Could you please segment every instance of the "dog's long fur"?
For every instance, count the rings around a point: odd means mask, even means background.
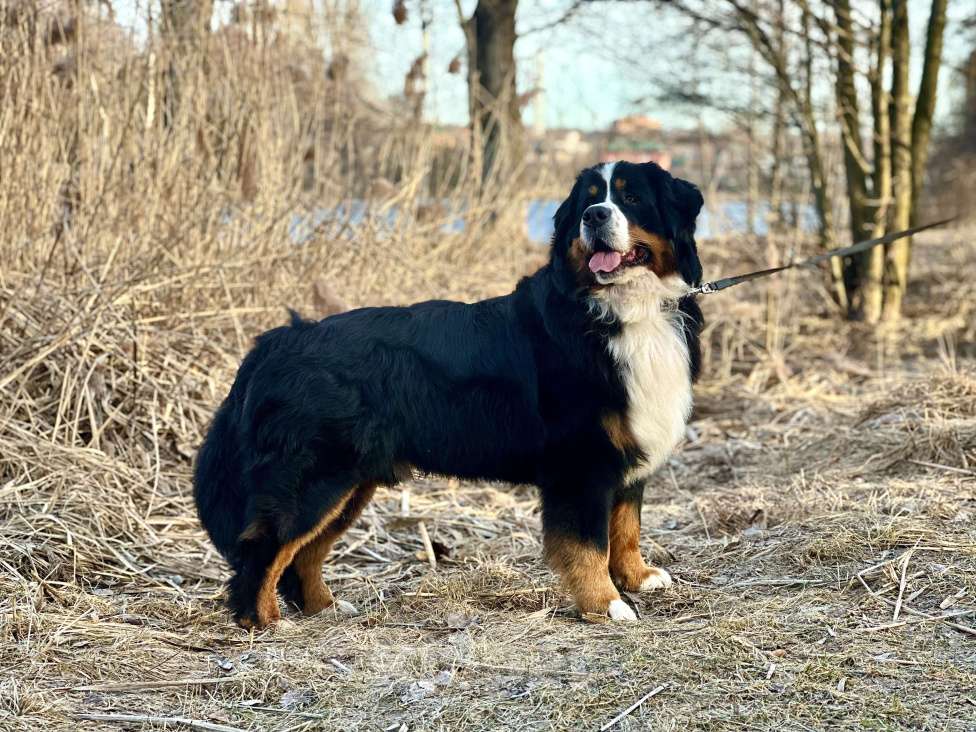
[[[376,484],[394,484],[414,468],[424,472],[535,484],[541,489],[546,554],[583,611],[633,617],[609,578],[629,590],[670,585],[666,572],[645,565],[636,546],[644,481],[679,441],[691,404],[691,383],[698,373],[701,312],[687,290],[702,278],[694,238],[695,220],[703,202],[697,189],[651,164],[618,163],[584,170],[556,215],[550,262],[507,295],[471,304],[435,300],[406,307],[363,308],[310,323],[294,315],[291,324],[262,334],[242,364],[200,450],[195,473],[195,494],[200,520],[233,569],[228,604],[242,625],[263,627],[279,617],[274,589],[307,612],[316,612],[333,601],[320,576],[321,561],[332,544],[366,505]],[[585,212],[600,210],[610,218],[600,227],[581,223]],[[641,262],[594,273],[594,261],[615,262]]]

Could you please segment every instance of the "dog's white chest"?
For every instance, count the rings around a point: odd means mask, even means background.
[[[658,311],[649,318],[625,324],[621,333],[609,341],[609,351],[619,367],[628,397],[628,419],[630,429],[645,457],[627,476],[628,481],[646,477],[664,462],[683,436],[692,405],[692,395],[688,349],[675,313]]]

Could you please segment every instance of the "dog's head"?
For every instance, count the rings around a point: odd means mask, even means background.
[[[579,287],[607,295],[614,289],[661,297],[678,297],[700,283],[702,272],[694,237],[696,219],[703,204],[702,195],[694,185],[674,177],[654,163],[637,164],[618,162],[598,165],[581,172],[569,196],[559,207],[554,217],[553,259]]]

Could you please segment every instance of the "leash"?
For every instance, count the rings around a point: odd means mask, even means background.
[[[736,285],[755,279],[768,276],[792,268],[812,266],[831,258],[847,256],[859,253],[880,245],[887,244],[929,229],[943,226],[955,220],[956,216],[946,219],[891,233],[881,237],[862,241],[846,247],[831,250],[807,259],[781,266],[730,277],[704,283],[699,287],[691,290],[689,294],[712,294]]]

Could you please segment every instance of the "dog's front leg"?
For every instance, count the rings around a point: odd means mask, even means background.
[[[615,620],[636,620],[635,613],[621,598],[610,577],[609,570],[610,545],[609,540],[609,525],[611,498],[609,492],[581,487],[543,490],[543,523],[545,555],[552,568],[556,571],[581,612],[606,615]]]
[[[644,482],[638,482],[620,490],[615,495],[610,515],[609,532],[609,571],[616,583],[625,590],[634,592],[669,587],[672,583],[671,577],[664,569],[647,565],[642,556],[639,548],[641,509],[644,486]]]

